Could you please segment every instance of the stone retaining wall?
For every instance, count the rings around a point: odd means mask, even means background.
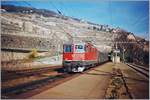
[[[35,48],[39,50],[44,49],[46,51],[51,50],[49,49],[54,49],[58,48],[56,46],[58,45],[55,45],[57,41],[54,39],[44,38],[34,37],[22,36],[14,35],[6,34],[2,34],[1,37],[1,48],[9,48],[7,49],[11,48],[9,49],[14,48],[26,48],[30,49]]]
[[[16,60],[23,59],[29,55],[29,53],[16,52],[6,51],[1,51],[1,56],[2,60],[1,58],[2,63],[4,61],[9,61]]]

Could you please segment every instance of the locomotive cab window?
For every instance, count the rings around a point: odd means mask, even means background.
[[[72,52],[72,46],[70,45],[64,45],[64,52]]]
[[[81,45],[77,45],[76,44],[75,49],[83,49],[83,46]]]
[[[85,45],[81,45],[77,44],[79,45],[75,45],[75,52],[78,53],[83,53],[85,51],[84,46]]]

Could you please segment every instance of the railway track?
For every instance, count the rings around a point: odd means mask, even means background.
[[[30,74],[36,76],[36,78],[35,76],[35,80],[27,82],[20,84],[14,85],[16,86],[7,87],[3,88],[2,86],[1,90],[1,94],[3,99],[7,99],[11,98],[9,99],[14,98],[14,99],[19,97],[18,96],[18,95],[29,92],[33,90],[39,89],[48,85],[52,85],[50,84],[52,83],[63,80],[66,78],[70,78],[74,76],[75,75],[82,74],[80,73],[75,74],[67,73],[61,73],[62,69],[57,69],[55,70],[59,73],[56,75],[44,75],[42,74],[46,74],[46,73],[48,70],[40,72],[41,75],[37,74],[40,71],[36,72],[37,71],[29,71],[26,73],[32,73]],[[24,75],[24,77],[29,77],[26,75]],[[35,74],[34,72],[35,72],[37,73]],[[22,71],[21,73],[23,73]],[[37,77],[36,75],[38,75]],[[14,76],[13,78],[15,78]]]
[[[139,73],[144,76],[148,79],[149,79],[149,69],[142,66],[136,65],[137,64],[126,63],[127,65]]]
[[[1,85],[2,83],[1,92],[2,98],[10,98],[16,95],[26,92],[30,90],[33,90],[37,88],[43,87],[45,85],[55,81],[59,79],[67,77],[67,75],[62,73],[62,66],[52,66],[54,67],[50,66],[52,67],[48,67],[42,68],[32,69],[17,71],[8,71],[4,72],[3,70],[2,74],[3,78],[2,81]],[[51,74],[51,73],[55,72],[59,73],[55,75]],[[19,80],[21,79],[22,81]],[[15,85],[14,83],[15,81]]]
[[[6,81],[15,79],[20,78],[32,76],[37,75],[39,75],[45,72],[53,71],[58,69],[62,67],[60,66],[50,66],[52,67],[39,68],[31,69],[23,70],[17,71],[19,70],[13,71],[9,71],[3,70],[1,71],[2,75],[2,82],[5,82]]]
[[[66,74],[61,74],[63,75],[49,76],[48,76],[42,79],[33,81],[26,83],[18,85],[14,87],[10,87],[6,88],[2,89],[4,88],[1,89],[2,98],[14,98],[12,97],[26,92],[39,88],[40,88],[51,83],[64,78],[71,76],[72,75]]]
[[[150,71],[148,70],[150,69],[139,65],[137,65],[133,63],[134,64],[130,64],[132,65],[140,68],[146,71]]]
[[[30,92],[35,90],[38,89],[42,88],[46,86],[48,86],[54,83],[54,82],[61,81],[65,80],[66,79],[68,80],[79,75],[83,74],[85,73],[75,73],[77,74],[71,73],[61,73],[61,72],[57,75],[52,75],[42,76],[42,77],[43,78],[39,79],[25,83],[21,84],[19,84],[16,86],[6,88],[2,88],[1,91],[2,98],[4,99],[9,98],[7,99],[12,98],[18,98],[18,94],[19,95],[26,93],[30,93]],[[91,68],[85,71],[86,72],[87,72],[91,70],[93,70],[93,68]],[[57,69],[57,71],[61,71],[63,69]],[[43,70],[41,73],[41,76],[43,72],[45,75],[45,73]],[[103,63],[99,65],[105,64]],[[31,73],[30,70],[29,72]],[[40,75],[38,76],[41,77]],[[96,65],[95,67],[97,67]],[[28,74],[28,71],[27,72]]]

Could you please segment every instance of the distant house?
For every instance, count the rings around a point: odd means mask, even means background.
[[[132,40],[136,40],[136,38],[133,33],[129,33],[129,36],[128,34],[127,39]]]
[[[86,23],[88,22],[83,19],[82,20],[81,18],[80,23]]]
[[[141,37],[136,36],[136,40],[139,42],[145,42],[145,39]]]
[[[122,29],[119,27],[115,28],[112,30],[112,32],[117,33],[122,32]]]
[[[143,50],[149,52],[149,42],[148,41],[144,43],[144,45]]]
[[[3,13],[7,11],[4,9],[0,9],[0,11]]]

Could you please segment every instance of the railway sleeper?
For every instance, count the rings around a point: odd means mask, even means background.
[[[20,84],[14,87],[3,88],[1,89],[1,93],[3,96],[13,94],[19,94],[27,91],[30,90],[38,88],[42,86],[44,86],[44,85],[57,80],[63,78],[67,77],[65,76],[66,74],[63,75],[50,76],[48,77],[43,79],[37,80],[30,82],[22,84]]]
[[[121,98],[126,99],[131,99],[132,97],[129,91],[128,92],[128,88],[125,81],[123,77],[123,75],[120,69],[113,69],[113,73],[109,83],[109,85],[105,95],[105,99],[123,99]]]

